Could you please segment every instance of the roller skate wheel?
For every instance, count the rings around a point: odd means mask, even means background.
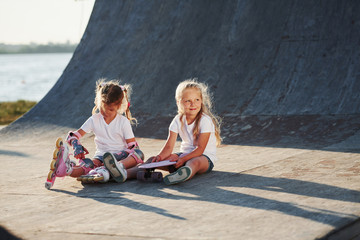
[[[55,149],[53,153],[53,158],[55,161],[58,157],[60,151],[58,150],[60,149]]]
[[[50,182],[45,182],[45,188],[49,190],[52,186],[52,183]]]
[[[144,181],[145,181],[145,171],[141,171],[137,172],[137,180]]]
[[[161,182],[163,179],[162,173],[160,172],[153,172],[151,176],[152,181],[155,182]]]
[[[59,148],[63,145],[63,141],[62,138],[58,138],[56,141],[56,147]]]
[[[54,175],[54,171],[50,170],[52,171],[49,171],[47,179],[50,181],[51,181]]]
[[[94,182],[100,182],[104,181],[104,176],[95,176],[93,179]]]
[[[77,181],[79,181],[83,183],[88,183],[89,178],[87,177],[81,176],[77,178]]]
[[[56,160],[55,159],[53,160],[52,161],[50,165],[50,168],[51,170],[55,170],[56,166]]]
[[[81,181],[83,183],[90,183],[91,181],[91,179],[92,177],[85,175],[83,175],[79,177],[78,176],[77,181]]]

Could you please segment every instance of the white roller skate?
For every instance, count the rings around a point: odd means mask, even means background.
[[[110,174],[108,170],[103,166],[99,167],[98,167],[90,171],[88,174],[78,177],[77,180],[82,182],[83,183],[96,183],[98,182],[103,183],[108,182],[110,178]]]
[[[53,159],[50,164],[50,170],[47,177],[47,181],[45,183],[45,188],[50,189],[54,184],[56,177],[63,177],[68,175],[71,174],[73,167],[76,163],[75,162],[70,160],[69,155],[69,149],[67,145],[63,142],[62,138],[58,138],[56,141],[56,147],[53,153]]]

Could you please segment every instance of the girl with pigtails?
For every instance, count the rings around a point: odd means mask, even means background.
[[[74,161],[69,160],[69,153],[61,154],[52,165],[55,166],[52,181],[50,172],[45,186],[49,189],[53,184],[56,177],[60,177],[69,176],[74,177],[83,182],[107,182],[111,177],[118,182],[122,182],[126,180],[127,176],[126,168],[131,168],[143,162],[144,156],[139,148],[134,136],[131,125],[136,123],[136,119],[132,117],[129,107],[130,107],[129,96],[130,98],[130,85],[120,85],[118,81],[113,80],[109,81],[105,81],[105,79],[100,79],[96,85],[96,90],[95,105],[92,112],[92,116],[88,118],[84,124],[76,132],[69,132],[66,141],[74,150],[74,157],[79,159],[79,165],[74,165]],[[85,158],[87,150],[80,144],[80,140],[85,134],[90,132],[94,132],[95,138],[96,151],[92,160]]]

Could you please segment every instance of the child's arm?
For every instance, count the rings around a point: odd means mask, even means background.
[[[136,143],[136,139],[134,138],[130,138],[132,139],[125,139],[125,140],[128,145],[134,143]]]
[[[84,130],[80,129],[78,129],[77,132],[82,136],[84,136],[86,133]]]
[[[193,151],[186,155],[179,158],[176,163],[175,166],[177,168],[185,164],[185,162],[191,159],[202,155],[206,147],[210,137],[211,133],[209,132],[205,133],[201,133],[199,136],[198,140],[198,144],[196,148]]]
[[[175,145],[177,137],[178,134],[172,131],[169,131],[169,134],[166,142],[159,154],[156,156],[154,160],[156,161],[160,161],[164,160],[170,156],[171,155]]]

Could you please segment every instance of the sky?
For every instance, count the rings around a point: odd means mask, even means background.
[[[87,25],[95,0],[0,0],[0,43],[9,44],[27,44],[32,43],[45,44],[50,42],[55,43],[64,43],[68,41],[71,43],[78,43],[82,36]]]

